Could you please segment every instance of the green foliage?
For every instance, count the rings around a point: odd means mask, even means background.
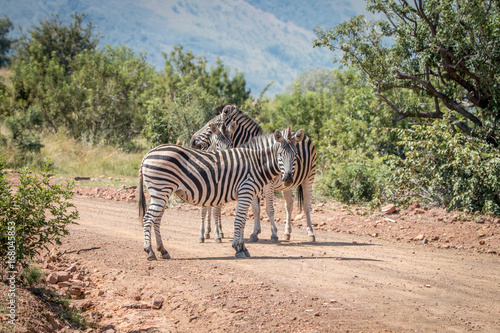
[[[0,68],[10,63],[10,58],[8,54],[11,48],[11,44],[15,41],[7,37],[8,33],[13,29],[13,25],[8,17],[4,15],[4,17],[0,19]]]
[[[330,85],[335,83],[335,75],[334,70],[325,68],[313,68],[311,69],[299,74],[294,81],[294,83],[286,88],[285,91],[286,94],[293,94],[296,89],[297,89],[296,85],[298,84],[298,88],[302,94],[307,91],[316,91],[322,88],[328,88]]]
[[[341,202],[350,204],[369,203],[376,205],[379,201],[383,183],[389,169],[383,162],[381,157],[368,158],[359,150],[352,150],[347,153],[345,153],[343,159],[338,158],[334,164],[330,165],[319,179],[318,188],[320,194],[327,197],[331,197]]]
[[[65,75],[72,71],[71,63],[76,56],[83,53],[86,50],[94,50],[97,46],[99,39],[93,32],[94,27],[91,21],[87,23],[84,28],[83,25],[87,15],[76,13],[70,16],[74,21],[68,25],[64,25],[57,15],[52,15],[50,19],[45,19],[41,21],[39,26],[34,26],[28,31],[29,35],[25,33],[14,47],[14,61],[24,63],[35,63],[42,64],[52,59],[54,59],[62,68]],[[41,69],[43,74],[43,68],[39,68]]]
[[[500,65],[500,45],[498,41],[500,37],[500,6],[498,1],[473,0],[469,1],[440,0],[408,2],[396,2],[392,0],[368,0],[368,10],[386,19],[369,21],[363,16],[354,17],[332,29],[316,28],[317,38],[313,45],[327,47],[334,51],[343,51],[337,59],[343,64],[355,66],[366,74],[380,98],[398,114],[398,119],[414,117],[443,119],[444,115],[442,108],[451,109],[454,125],[469,135],[477,136],[488,142],[498,145],[497,129],[500,125],[500,77],[498,69]],[[410,105],[405,97],[398,99],[400,92],[405,92],[412,100]]]
[[[147,101],[146,107],[147,113],[144,134],[153,147],[163,143],[168,143],[187,144],[194,133],[213,117],[212,111],[217,105],[221,104],[220,100],[207,93],[206,90],[195,84],[176,91],[176,96],[173,100],[157,97],[153,98]]]
[[[207,63],[205,57],[195,57],[190,51],[184,52],[182,46],[174,46],[174,50],[169,55],[164,53],[165,61],[165,78],[164,82],[171,98],[175,98],[177,91],[193,85],[196,85],[205,89],[207,93],[215,97],[223,99],[223,103],[241,105],[250,97],[250,90],[246,90],[246,82],[242,73],[237,72],[233,79],[230,78],[230,72],[229,68],[225,66],[220,58],[217,59],[216,65],[211,67],[209,72],[206,68]]]
[[[44,271],[39,267],[33,264],[31,264],[24,268],[24,269],[22,273],[22,278],[30,288],[34,286],[41,281],[44,276]]]
[[[10,260],[14,261],[13,267],[27,267],[31,259],[38,255],[43,248],[47,248],[47,244],[60,243],[61,237],[68,234],[67,227],[70,223],[74,223],[78,216],[73,204],[68,201],[72,198],[72,182],[64,185],[51,182],[50,175],[52,168],[50,160],[46,160],[45,168],[40,178],[36,175],[30,174],[25,168],[20,174],[20,184],[14,193],[6,178],[6,174],[3,170],[3,163],[0,167],[0,243],[10,245],[0,247],[0,257],[9,259],[3,261],[3,265],[8,265]]]
[[[406,150],[405,158],[392,157],[390,161],[395,171],[389,179],[387,190],[387,196],[403,204],[407,204],[415,200],[423,201],[430,204],[443,205],[451,209],[462,209],[470,213],[480,211],[485,214],[500,215],[500,155],[498,149],[476,138],[467,137],[461,133],[453,133],[443,124],[436,121],[429,126],[422,125],[414,126],[410,129],[397,131]]]

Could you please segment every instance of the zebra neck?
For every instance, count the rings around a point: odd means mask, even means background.
[[[264,173],[268,181],[270,181],[280,174],[280,171],[278,166],[277,153],[280,144],[275,142],[274,144],[261,151],[260,158],[261,164],[260,164],[263,168]]]

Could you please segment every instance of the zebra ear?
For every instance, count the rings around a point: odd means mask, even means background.
[[[284,141],[284,138],[281,132],[282,131],[276,130],[274,134],[274,137],[276,141],[281,143],[282,142]]]
[[[287,137],[287,141],[291,141],[292,139],[292,127],[290,126],[286,129]]]
[[[295,133],[293,137],[294,137],[295,142],[297,142],[297,143],[303,140],[305,135],[305,131],[302,129],[301,129]]]
[[[218,124],[216,123],[211,123],[210,126],[210,130],[211,130],[213,134],[218,135],[220,132],[218,126]]]

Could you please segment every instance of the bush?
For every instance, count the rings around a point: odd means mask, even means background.
[[[354,151],[350,155],[343,158],[345,162],[338,162],[335,164],[329,164],[322,177],[318,177],[318,183],[317,187],[321,195],[334,198],[334,199],[344,203],[351,204],[370,203],[375,206],[379,201],[380,194],[382,191],[381,186],[388,170],[387,166],[383,164],[383,161],[381,157],[370,158],[363,156],[357,157]],[[343,160],[341,158],[336,158],[337,161]]]
[[[0,166],[0,242],[0,257],[8,259],[2,263],[11,270],[28,267],[29,263],[43,248],[47,249],[48,244],[60,244],[61,237],[68,234],[66,227],[77,219],[78,214],[73,204],[69,202],[73,195],[72,190],[73,184],[68,182],[64,185],[50,182],[50,175],[52,168],[50,160],[46,158],[43,172],[40,177],[30,173],[25,168],[20,175],[20,184],[15,192],[11,190],[11,186],[7,180],[3,162]]]
[[[404,158],[393,157],[389,160],[395,171],[389,179],[387,195],[392,199],[404,204],[408,204],[416,200],[430,204],[443,205],[450,209],[462,209],[469,213],[480,211],[486,214],[500,216],[500,160],[499,149],[492,146],[479,139],[468,137],[461,133],[454,133],[445,125],[436,121],[429,125],[414,126],[408,130],[399,130],[398,132],[406,151]]]

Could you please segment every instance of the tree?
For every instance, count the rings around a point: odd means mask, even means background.
[[[230,69],[224,65],[221,59],[217,58],[215,66],[211,66],[210,71],[206,71],[207,63],[205,57],[195,57],[191,51],[184,52],[182,46],[174,46],[174,50],[169,55],[164,53],[165,61],[165,82],[171,94],[171,97],[175,97],[176,90],[177,91],[195,84],[205,89],[211,96],[223,98],[226,104],[231,104],[242,105],[250,96],[250,90],[246,90],[246,83],[243,73],[236,72],[235,76],[231,80],[230,75]]]
[[[313,45],[327,47],[334,51],[344,51],[334,59],[344,64],[356,66],[366,74],[376,90],[379,97],[397,113],[396,121],[410,117],[443,119],[445,114],[443,107],[452,111],[451,122],[468,135],[476,136],[498,147],[500,118],[500,8],[499,1],[472,0],[468,1],[442,0],[416,0],[411,3],[405,0],[368,0],[367,10],[386,18],[379,20],[368,21],[364,16],[358,16],[331,29],[316,28],[317,38]],[[408,101],[398,97],[400,91],[410,91],[419,98]]]
[[[64,25],[57,15],[52,15],[50,19],[46,19],[40,22],[40,26],[31,27],[29,34],[23,33],[23,35],[14,47],[14,58],[16,62],[32,63],[30,62],[42,63],[47,60],[54,59],[64,68],[65,75],[71,71],[70,63],[78,54],[82,54],[86,50],[93,50],[97,47],[99,40],[99,36],[94,33],[94,27],[91,20],[83,27],[87,15],[75,13],[71,15],[73,22],[68,25]]]
[[[299,74],[294,81],[294,83],[285,88],[285,94],[292,94],[295,89],[295,84],[297,83],[301,92],[311,91],[315,91],[319,88],[328,88],[330,84],[334,84],[334,72],[332,69],[324,68],[312,68]]]
[[[13,24],[7,16],[2,17],[4,18],[0,18],[0,68],[6,65],[10,62],[10,58],[6,55],[9,53],[12,43],[15,41],[6,37],[13,28]]]

